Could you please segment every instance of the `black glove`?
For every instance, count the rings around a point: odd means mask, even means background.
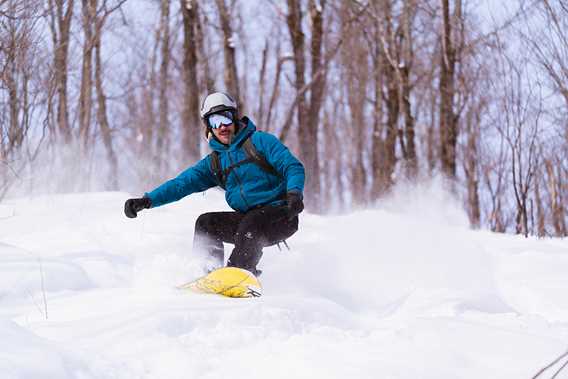
[[[298,192],[291,191],[286,194],[287,206],[288,215],[289,219],[293,218],[303,211],[304,207],[302,194]]]
[[[144,209],[151,208],[152,206],[150,198],[146,197],[139,198],[129,199],[125,202],[124,211],[125,215],[129,218],[136,218],[138,212]]]

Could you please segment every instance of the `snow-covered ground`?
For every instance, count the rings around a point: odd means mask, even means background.
[[[193,224],[201,212],[227,209],[220,192],[193,195],[177,203],[141,213],[137,219],[129,220],[121,213],[127,193],[74,194],[5,200],[0,206],[0,378],[444,378],[529,378],[568,348],[568,240],[542,240],[468,230],[466,217],[452,200],[435,188],[422,188],[397,195],[378,208],[345,216],[325,217],[303,214],[300,231],[289,240],[291,252],[268,247],[261,263],[264,297],[252,299],[235,299],[181,292],[173,287],[201,275],[202,258],[192,253]],[[565,360],[541,376],[550,378]],[[556,377],[568,378],[568,369]]]

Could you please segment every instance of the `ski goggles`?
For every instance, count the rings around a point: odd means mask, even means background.
[[[214,129],[220,128],[222,126],[229,126],[233,124],[232,115],[230,112],[223,112],[221,113],[212,114],[212,115],[208,117],[208,123],[211,128]]]

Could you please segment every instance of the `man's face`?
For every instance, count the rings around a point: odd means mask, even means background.
[[[233,123],[229,125],[221,125],[220,127],[213,129],[212,130],[214,134],[221,143],[228,145],[230,144],[234,136],[235,132],[235,127]]]
[[[229,112],[222,112],[220,113],[211,115],[208,120],[209,125],[214,135],[220,142],[224,144],[229,145],[235,133],[235,126],[233,122],[233,115]]]

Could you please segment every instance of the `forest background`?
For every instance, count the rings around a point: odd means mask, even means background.
[[[208,0],[0,0],[0,198],[58,192],[127,190],[139,195],[172,177],[208,152],[198,108],[207,93],[223,89],[238,99],[241,114],[250,116],[260,129],[275,133],[307,166],[306,206],[313,213],[343,212],[368,207],[402,187],[436,177],[463,203],[473,228],[542,236],[568,236],[568,3],[564,0],[510,1],[496,2],[460,0]]]

